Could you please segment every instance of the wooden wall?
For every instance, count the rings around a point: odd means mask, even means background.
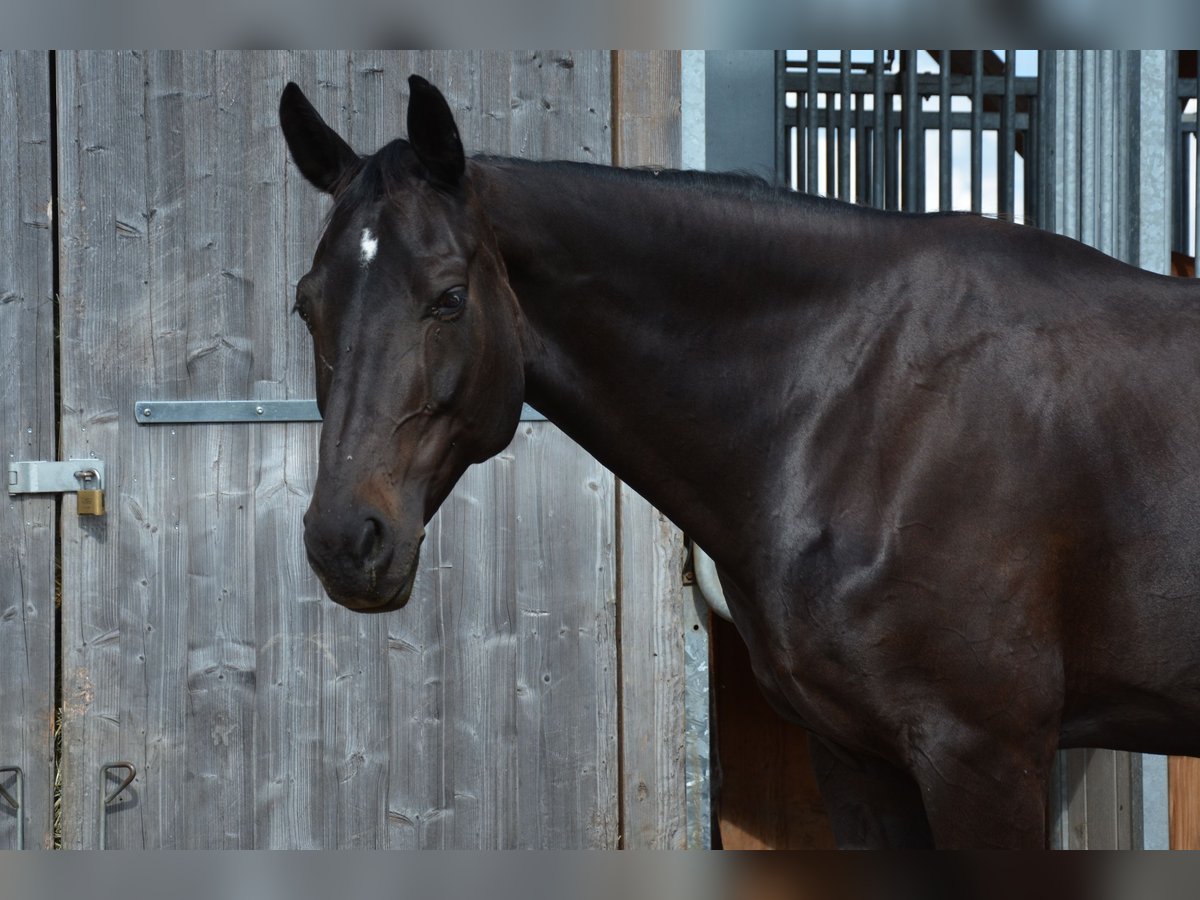
[[[279,93],[288,79],[298,81],[329,122],[363,152],[402,134],[408,73],[422,73],[447,93],[468,151],[631,164],[675,162],[679,149],[678,55],[549,51],[520,53],[61,53],[57,58],[60,204],[62,453],[95,454],[108,462],[107,517],[79,520],[67,499],[63,517],[64,844],[95,847],[100,764],[118,758],[134,762],[139,778],[106,818],[109,847],[680,847],[685,835],[679,601],[682,539],[645,505],[549,423],[523,423],[508,450],[468,473],[430,527],[414,597],[402,612],[376,617],[354,615],[326,599],[304,560],[300,523],[315,473],[317,427],[308,423],[139,427],[132,418],[135,399],[276,399],[313,396],[311,349],[302,325],[288,313],[296,281],[306,271],[328,201],[302,181],[289,159],[275,120]]]
[[[6,461],[55,459],[54,368],[54,310],[50,88],[47,53],[0,51],[0,348],[0,429]],[[48,846],[51,839],[54,717],[53,711],[55,499],[44,495],[7,495],[0,504],[0,767],[19,766],[25,773],[24,825],[26,847]],[[17,812],[0,800],[0,849],[14,848],[17,835]],[[15,775],[0,775],[0,786],[15,794]]]

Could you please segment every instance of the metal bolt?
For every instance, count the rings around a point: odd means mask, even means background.
[[[150,408],[142,408],[142,415],[145,417],[151,417],[152,412]]]
[[[264,407],[258,405],[255,409],[256,414],[260,416],[264,414]]]

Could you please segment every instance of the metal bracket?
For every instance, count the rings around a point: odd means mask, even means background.
[[[20,850],[25,849],[24,821],[25,817],[24,802],[24,773],[20,766],[6,766],[0,768],[0,775],[11,773],[16,774],[15,789],[15,797],[0,784],[0,800],[13,808],[17,816],[15,849]]]
[[[114,761],[100,766],[100,781],[98,823],[98,849],[102,850],[107,849],[107,810],[133,782],[137,774],[136,769],[132,763],[127,761]],[[125,770],[128,774],[113,791],[106,790],[106,779],[109,772],[114,770]]]
[[[20,461],[10,463],[8,471],[8,494],[77,492],[83,487],[84,473],[88,473],[90,480],[95,480],[95,489],[104,490],[105,463],[101,460],[88,458],[63,461]]]
[[[141,425],[257,422],[304,422],[321,420],[315,400],[289,400],[259,401],[247,400],[203,401],[138,401],[135,405],[135,418]]]
[[[135,406],[135,420],[141,425],[265,422],[319,422],[321,417],[315,400],[202,400],[198,401],[136,401]],[[546,417],[525,403],[521,417],[521,421],[544,421]]]

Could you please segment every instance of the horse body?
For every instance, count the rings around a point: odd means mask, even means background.
[[[304,157],[303,142],[323,134],[308,125],[284,128],[304,175],[338,196],[325,262],[319,250],[313,278],[349,284],[336,344],[317,328],[319,396],[326,409],[321,467],[305,540],[332,596],[357,608],[396,608],[410,591],[414,539],[393,541],[415,506],[426,521],[464,468],[511,435],[521,394],[684,529],[713,557],[760,683],[776,708],[815,734],[814,757],[836,835],[843,845],[1040,846],[1044,840],[1047,782],[1055,748],[1083,745],[1200,755],[1200,296],[1195,285],[1149,275],[1058,236],[966,216],[888,214],[774,192],[737,180],[478,158],[447,168],[458,136],[445,110],[416,82],[409,120],[414,156],[353,210],[345,194],[379,163],[326,152],[343,185]],[[360,380],[379,375],[363,349],[390,343],[418,361],[398,388],[393,431],[362,437]],[[451,282],[471,285],[463,321],[438,313],[393,334],[385,327],[345,340],[384,294],[434,296]],[[467,338],[491,385],[439,361],[447,343]],[[357,258],[360,228],[378,242],[378,274]],[[375,463],[354,465],[343,445],[364,440]],[[401,459],[383,466],[389,441]]]

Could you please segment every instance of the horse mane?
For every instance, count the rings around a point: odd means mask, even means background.
[[[746,172],[715,172],[648,167],[625,168],[591,163],[561,160],[537,161],[505,156],[482,154],[472,158],[481,163],[575,174],[622,183],[638,182],[671,185],[683,190],[710,196],[773,204],[782,204],[817,211],[850,213],[865,216],[905,217],[919,214],[881,210],[815,194],[804,193],[777,186],[761,176]],[[359,164],[348,169],[334,190],[335,204],[329,215],[330,220],[359,206],[385,197],[400,199],[404,194],[408,180],[422,173],[421,163],[407,139],[395,139],[371,155],[361,157]]]
[[[922,214],[885,210],[820,195],[802,192],[779,186],[756,174],[740,171],[715,172],[654,167],[619,167],[590,163],[560,160],[548,161],[534,161],[510,157],[482,155],[473,158],[482,162],[508,166],[538,168],[542,170],[584,174],[588,177],[622,183],[639,182],[671,185],[683,190],[711,197],[737,199],[757,203],[783,205],[810,212],[845,213],[867,217],[908,217]]]

